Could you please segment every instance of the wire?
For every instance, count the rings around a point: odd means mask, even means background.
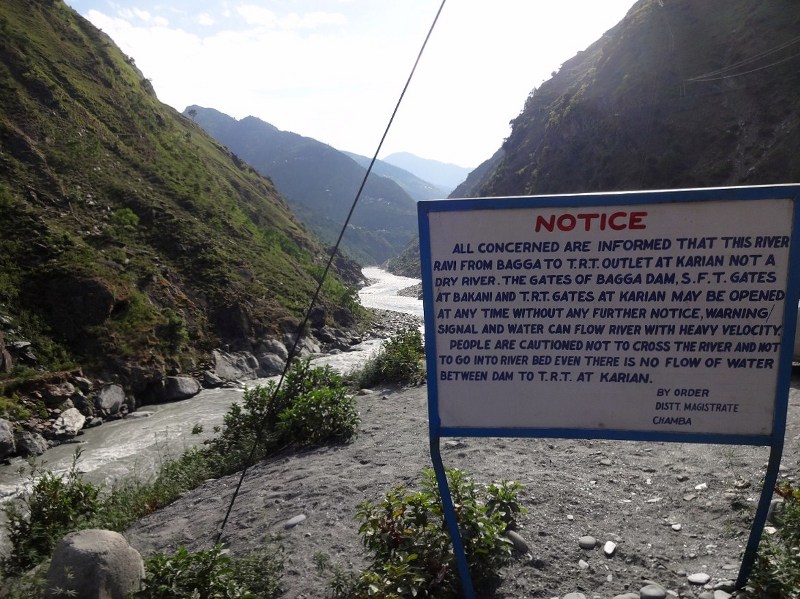
[[[273,391],[272,400],[276,396],[285,378],[306,326],[310,318],[310,314],[317,301],[325,279],[337,254],[342,239],[361,196],[374,165],[413,77],[429,40],[445,5],[446,0],[442,1],[422,44],[412,68],[373,156],[367,168],[336,241],[305,314],[303,321],[299,327],[279,380]],[[242,471],[216,538],[215,544],[219,544],[223,533],[249,467],[255,456],[256,450],[263,436],[263,428],[258,430],[249,456]]]

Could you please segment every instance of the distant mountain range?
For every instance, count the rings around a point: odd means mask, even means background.
[[[377,160],[373,166],[372,173],[394,180],[399,185],[415,200],[439,199],[447,197],[453,188],[433,184],[421,178],[413,171],[406,170],[382,160]],[[343,152],[366,169],[370,165],[371,158],[348,152]]]
[[[413,173],[423,180],[428,181],[441,188],[451,191],[466,179],[472,169],[419,157],[406,152],[398,152],[385,157],[382,161]]]
[[[283,130],[252,116],[239,120],[211,108],[190,105],[184,112],[208,133],[254,167],[258,172],[270,178],[289,203],[297,216],[325,241],[332,244],[338,236],[358,189],[364,178],[370,159],[353,154],[347,154],[319,141]],[[342,242],[344,251],[363,264],[380,264],[397,255],[417,233],[416,200],[445,196],[447,192],[397,167],[379,161],[373,169]]]

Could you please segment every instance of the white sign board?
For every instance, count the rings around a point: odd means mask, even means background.
[[[492,429],[580,429],[732,435],[771,435],[783,338],[795,336],[783,326],[786,315],[796,309],[787,303],[795,201],[777,195],[771,198],[726,200],[638,202],[618,199],[617,205],[560,205],[561,200],[514,199],[434,202],[420,209],[427,344],[435,352],[435,371],[428,376],[435,389],[436,410],[442,427]]]

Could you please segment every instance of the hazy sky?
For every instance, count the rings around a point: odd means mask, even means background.
[[[71,6],[114,39],[151,81],[160,99],[180,111],[192,104],[215,108],[238,119],[252,115],[283,129],[312,137],[338,148],[372,157],[441,0],[66,0]],[[448,0],[379,156],[400,151],[472,168],[491,156],[510,132],[509,121],[519,113],[529,92],[578,52],[598,39],[624,16],[635,0]]]

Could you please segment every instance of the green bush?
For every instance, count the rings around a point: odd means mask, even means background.
[[[100,487],[83,481],[77,467],[80,449],[75,454],[71,468],[65,476],[34,468],[31,473],[32,485],[30,493],[20,500],[4,505],[2,509],[7,518],[6,528],[12,548],[10,554],[2,558],[2,569],[5,574],[17,575],[50,557],[52,550],[59,539],[67,533],[85,526],[98,512],[100,505]]]
[[[264,553],[254,554],[243,560],[235,560],[226,555],[220,544],[207,551],[189,552],[182,546],[174,555],[156,554],[148,558],[145,565],[146,575],[144,589],[134,595],[139,599],[269,599],[280,596],[281,590],[279,582],[283,563],[275,556]],[[249,588],[248,583],[255,585]]]
[[[787,597],[800,597],[800,487],[793,487],[789,482],[784,482],[777,486],[777,492],[784,497],[783,510],[780,515],[780,524],[777,535],[762,537],[755,565],[749,583],[759,597],[781,599]]]
[[[419,385],[425,381],[424,348],[421,332],[415,328],[407,328],[386,340],[376,355],[370,358],[362,369],[351,374],[350,377],[357,386],[367,388],[380,384]]]
[[[311,367],[310,361],[294,361],[280,389],[271,380],[265,387],[259,386],[245,391],[242,406],[235,402],[223,418],[223,424],[216,437],[209,441],[208,449],[220,463],[220,468],[227,471],[235,471],[247,465],[251,454],[254,461],[264,458],[280,448],[290,445],[305,446],[348,441],[355,435],[359,422],[355,403],[342,377],[329,367]]]
[[[421,491],[410,491],[399,485],[389,491],[383,501],[376,503],[366,501],[359,506],[357,517],[361,522],[359,530],[363,543],[372,555],[370,567],[361,573],[354,587],[340,596],[395,598],[427,597],[454,598],[461,596],[460,583],[449,536],[445,526],[440,494],[433,470],[425,469]],[[447,471],[448,481],[471,574],[476,591],[485,592],[497,584],[500,569],[508,563],[512,555],[511,544],[503,535],[508,526],[514,524],[513,514],[522,513],[516,493],[522,488],[519,484],[503,482],[487,487],[482,494],[475,483],[462,470],[452,469]]]

